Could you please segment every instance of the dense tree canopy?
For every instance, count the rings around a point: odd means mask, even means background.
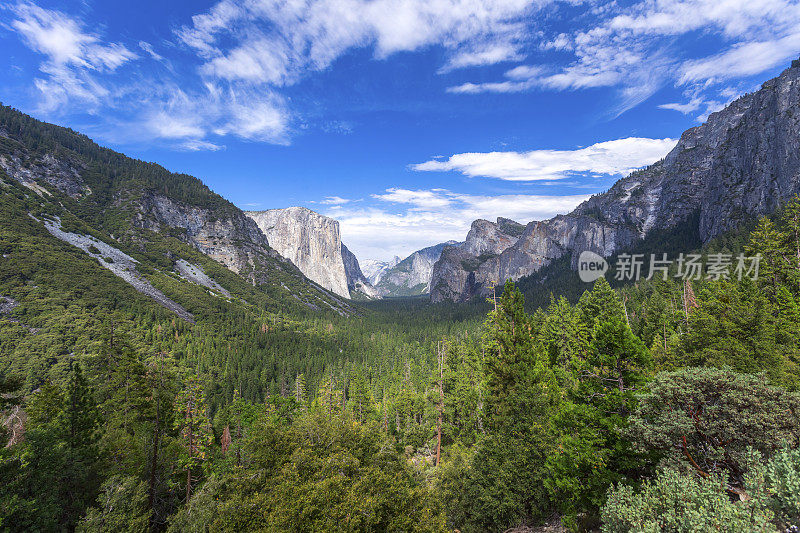
[[[764,258],[757,280],[733,275],[686,280],[671,276],[614,287],[601,277],[592,287],[578,285],[567,258],[553,263],[541,276],[506,284],[497,300],[456,305],[432,305],[412,299],[346,305],[349,313],[302,304],[316,289],[274,262],[264,283],[251,283],[198,252],[170,232],[133,231],[133,216],[117,193],[152,190],[223,213],[233,207],[192,178],[124,158],[64,129],[44,128],[2,107],[0,119],[32,148],[31,158],[55,151],[81,164],[93,192],[89,200],[33,193],[0,171],[0,422],[0,529],[11,531],[502,531],[515,526],[536,526],[555,515],[569,530],[642,531],[771,531],[800,525],[800,398],[800,199],[746,230],[703,245],[700,254],[744,252]],[[59,216],[70,230],[105,239],[137,259],[142,276],[193,314],[195,322],[181,320],[129,286],[81,251],[53,238],[30,215]],[[178,258],[196,263],[231,292],[230,298],[213,294],[172,272]],[[18,141],[0,135],[0,153],[12,153]],[[670,242],[688,244],[678,229]]]

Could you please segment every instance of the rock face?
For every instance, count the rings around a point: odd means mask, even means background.
[[[283,209],[276,209],[244,213],[254,220],[267,239],[270,246],[298,267],[304,275],[324,288],[338,295],[350,298],[342,254],[342,246],[338,222],[303,207],[291,207]]]
[[[376,294],[361,271],[356,258],[342,243],[338,221],[302,207],[250,212],[245,212],[257,225],[266,237],[270,246],[297,266],[304,275],[324,288],[336,294],[347,298],[351,297],[351,290],[360,292],[370,297]]]
[[[133,223],[144,229],[160,232],[167,228],[179,229],[178,237],[238,274],[243,275],[254,267],[257,259],[260,255],[277,256],[276,252],[270,249],[267,239],[255,222],[236,209],[222,212],[180,202],[159,194],[147,193],[138,200],[137,213]]]
[[[25,186],[41,195],[50,193],[38,184],[36,180],[41,180],[74,199],[78,199],[87,194],[91,194],[91,189],[84,183],[80,175],[84,169],[82,164],[76,161],[56,159],[53,155],[48,153],[36,161],[25,161],[21,155],[0,156],[0,167],[10,176]]]
[[[396,265],[401,261],[401,257],[395,256],[391,261],[369,260],[362,261],[361,267],[362,271],[370,283],[374,286],[378,284],[385,273],[387,271]]]
[[[498,281],[498,268],[500,255],[503,251],[516,244],[526,226],[505,218],[498,218],[496,224],[483,219],[474,221],[464,243],[445,246],[442,251],[440,259],[434,265],[430,284],[431,300],[435,303],[448,300],[455,301],[466,301],[478,294],[493,281]]]
[[[516,236],[504,232],[495,238],[477,238],[481,227],[489,229],[492,223],[476,220],[464,246],[446,248],[434,267],[431,301],[464,301],[478,294],[487,295],[490,282],[517,279],[535,272],[555,259],[569,253],[575,258],[582,250],[591,250],[604,256],[629,248],[655,230],[671,230],[697,219],[697,227],[680,229],[696,231],[700,241],[705,242],[758,216],[772,212],[800,191],[800,61],[796,61],[778,77],[763,84],[760,90],[741,97],[722,110],[709,116],[707,123],[684,132],[675,148],[661,161],[621,179],[608,192],[592,197],[570,213],[539,222],[531,222]]]
[[[360,294],[366,297],[371,298],[379,297],[378,291],[372,286],[364,274],[363,274],[356,257],[343,243],[341,247],[343,260],[348,287],[351,297]]]
[[[445,247],[460,244],[455,241],[450,241],[419,250],[400,261],[396,261],[394,265],[383,269],[379,272],[375,288],[382,297],[416,296],[429,293],[434,264],[438,261]]]

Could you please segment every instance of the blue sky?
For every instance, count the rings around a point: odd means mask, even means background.
[[[779,72],[800,54],[800,3],[786,0],[669,0],[626,2],[527,0],[225,0],[214,2],[149,0],[0,2],[0,100],[44,120],[72,127],[117,150],[198,177],[244,210],[304,205],[341,221],[343,239],[360,259],[384,259],[449,239],[463,239],[472,219],[504,216],[527,222],[570,210],[588,195],[602,191],[628,170],[654,162],[669,151],[682,131]]]

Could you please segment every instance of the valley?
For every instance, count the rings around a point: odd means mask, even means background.
[[[344,244],[348,237],[337,219],[298,205],[244,211],[196,178],[104,148],[81,133],[34,118],[6,105],[0,110],[0,531],[525,531],[731,531],[793,531],[800,523],[800,180],[800,66],[800,61],[686,131],[664,159],[630,173],[572,210],[543,220],[475,219],[463,241],[445,239],[393,260],[359,258]],[[657,257],[680,256],[657,275],[623,276],[624,259]],[[585,251],[612,265],[604,277],[580,281],[578,258]],[[690,254],[703,264],[697,276],[687,275],[684,260]],[[749,259],[747,276],[735,271],[737,257]]]

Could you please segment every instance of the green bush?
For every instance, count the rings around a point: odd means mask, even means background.
[[[630,420],[629,434],[642,450],[654,450],[662,454],[664,466],[679,468],[693,468],[702,476],[724,472],[729,476],[728,482],[734,487],[743,487],[748,449],[753,448],[766,457],[771,457],[784,441],[795,448],[800,440],[800,398],[795,394],[778,387],[769,386],[764,376],[739,374],[728,369],[690,368],[674,372],[659,373],[650,384],[649,391],[641,396],[638,408]]]
[[[732,501],[726,489],[725,479],[721,476],[703,478],[691,473],[684,473],[668,469],[660,472],[653,480],[645,482],[639,493],[629,486],[620,485],[610,490],[607,501],[602,510],[603,533],[657,533],[661,532],[686,533],[718,531],[738,533],[773,532],[777,530],[771,522],[774,515],[767,505],[765,498],[755,489],[749,501]]]
[[[780,522],[785,526],[800,526],[800,449],[791,449],[785,448],[777,453],[766,466],[765,471],[766,486],[770,499],[770,505]]]

